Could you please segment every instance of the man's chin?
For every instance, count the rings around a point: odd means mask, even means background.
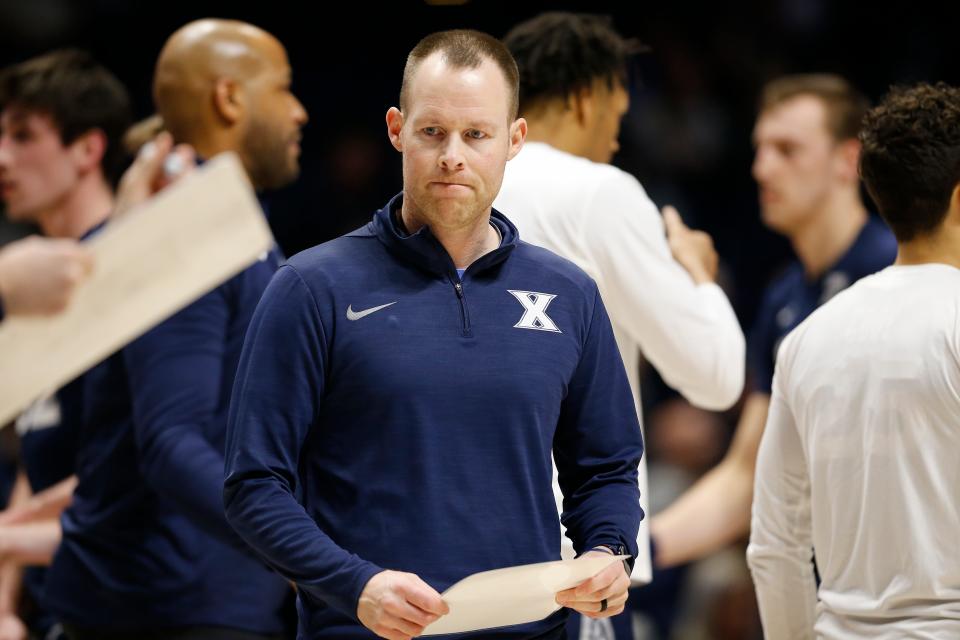
[[[482,214],[475,199],[471,198],[467,200],[457,199],[443,199],[434,201],[430,209],[432,224],[450,230],[462,228],[468,226]]]

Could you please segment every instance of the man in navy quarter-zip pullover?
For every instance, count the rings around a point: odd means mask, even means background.
[[[448,611],[438,593],[463,577],[482,570],[559,559],[559,525],[551,487],[551,452],[555,457],[565,498],[563,520],[579,554],[621,552],[634,556],[640,519],[636,476],[643,445],[632,397],[609,321],[593,281],[569,261],[521,241],[509,219],[491,208],[507,162],[522,148],[526,122],[517,118],[517,67],[505,48],[494,38],[471,30],[429,35],[412,50],[405,69],[399,108],[390,108],[386,118],[390,141],[403,155],[403,190],[358,231],[295,256],[275,274],[251,321],[235,383],[228,427],[224,498],[229,522],[269,563],[298,586],[301,638],[411,638]],[[558,603],[595,617],[622,612],[630,580],[621,563],[614,563],[589,580],[557,595]],[[509,638],[563,638],[567,608],[541,621],[456,637]]]
[[[46,594],[51,607],[64,621],[70,640],[172,639],[235,640],[278,638],[284,629],[283,606],[291,591],[289,584],[269,568],[238,538],[224,518],[222,495],[224,439],[230,393],[246,329],[260,296],[280,262],[276,250],[193,303],[84,375],[85,420],[78,439],[77,484],[73,502],[63,515],[63,541],[52,566]],[[175,141],[191,144],[203,158],[231,149],[237,152],[257,190],[281,186],[297,178],[300,130],[308,115],[290,91],[290,68],[284,48],[273,36],[251,25],[235,21],[203,20],[187,24],[167,41],[157,63],[154,90],[158,110]]]

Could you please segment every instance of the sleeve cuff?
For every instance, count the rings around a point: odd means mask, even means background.
[[[615,555],[626,555],[629,557],[623,561],[628,575],[631,575],[636,559],[636,555],[629,547],[619,540],[612,540],[608,538],[598,538],[590,540],[584,548],[584,553],[590,550],[596,549],[598,547],[604,547],[608,549]]]
[[[341,610],[353,619],[359,621],[357,617],[357,611],[360,597],[370,579],[377,574],[382,572],[385,569],[371,563],[367,563],[363,568],[358,571],[352,583],[348,599],[342,603]]]

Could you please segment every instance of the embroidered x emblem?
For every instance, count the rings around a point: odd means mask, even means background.
[[[545,312],[556,295],[536,292],[513,290],[508,290],[521,304],[524,309],[524,314],[514,327],[517,328],[538,330],[563,333]]]

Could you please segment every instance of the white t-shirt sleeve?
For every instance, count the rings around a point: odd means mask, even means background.
[[[791,341],[789,336],[781,348],[778,356],[768,417],[758,454],[752,512],[751,533],[747,556],[756,590],[765,637],[769,640],[813,640],[816,617],[816,587],[813,571],[813,563],[810,480],[803,446],[791,406],[788,383],[788,352]]]
[[[583,216],[583,236],[598,270],[597,279],[604,302],[614,323],[639,344],[643,353],[669,385],[684,395],[692,404],[707,409],[720,410],[728,408],[738,399],[744,384],[745,340],[737,319],[723,291],[713,283],[696,285],[686,271],[673,258],[667,243],[660,213],[636,179],[626,173],[611,171],[609,178],[601,182],[588,200],[589,215]]]

